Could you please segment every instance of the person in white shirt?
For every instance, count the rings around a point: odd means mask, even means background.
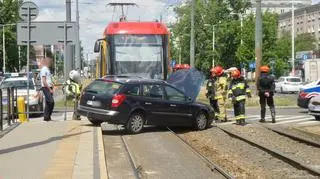
[[[44,121],[50,121],[51,119],[52,112],[54,107],[54,100],[53,96],[54,90],[54,85],[52,81],[52,76],[49,68],[51,64],[51,59],[47,58],[46,58],[42,60],[42,65],[40,73],[41,81],[41,88],[45,97],[45,101],[46,101],[45,105],[44,114]]]

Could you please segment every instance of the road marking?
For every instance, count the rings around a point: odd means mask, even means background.
[[[313,119],[312,121],[308,121],[299,123],[296,125],[305,125],[316,124],[316,123],[320,124],[320,121],[317,121]]]
[[[306,118],[304,119],[291,120],[281,121],[283,122],[278,122],[275,124],[283,124],[297,122],[305,121],[313,119],[314,118]]]

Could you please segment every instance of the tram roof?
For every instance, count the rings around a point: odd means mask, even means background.
[[[105,36],[109,35],[124,34],[138,34],[136,35],[145,34],[152,34],[167,35],[169,34],[169,30],[168,29],[163,23],[157,22],[112,22],[108,24],[109,25],[105,28],[104,35]]]

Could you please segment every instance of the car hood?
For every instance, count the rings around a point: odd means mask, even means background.
[[[194,101],[196,101],[195,100],[199,94],[201,87],[205,79],[205,78],[202,72],[199,71],[194,68],[189,69],[179,70],[177,71],[172,73],[167,81],[169,83],[182,91],[189,97]]]

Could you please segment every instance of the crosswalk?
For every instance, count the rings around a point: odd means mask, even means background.
[[[320,124],[320,121],[315,120],[315,117],[310,115],[304,114],[306,115],[277,115],[276,118],[276,123],[275,123],[271,125],[300,125],[302,126],[307,125]],[[246,123],[251,123],[256,122],[260,120],[260,115],[247,115],[246,118]],[[225,123],[221,123],[220,125],[229,125],[234,123],[235,122],[235,118],[231,116],[227,119],[229,119],[229,121]],[[266,122],[271,121],[271,116],[269,115],[266,116]]]

